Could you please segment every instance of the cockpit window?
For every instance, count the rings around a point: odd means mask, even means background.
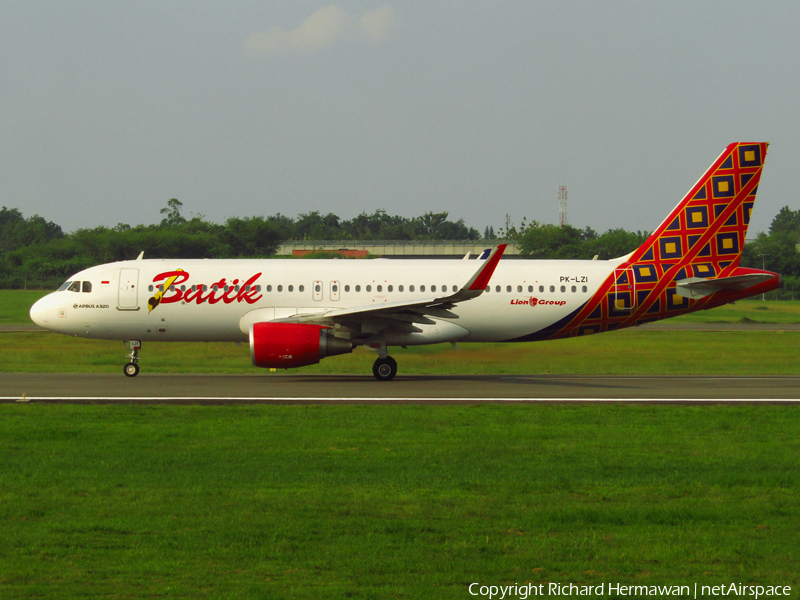
[[[67,289],[67,291],[76,292],[80,292],[81,288],[81,282],[79,281],[74,281]]]
[[[82,292],[85,293],[90,293],[92,290],[92,285],[90,281],[83,281],[82,284]]]
[[[72,281],[67,281],[61,285],[58,289],[57,291],[65,291],[72,283]]]

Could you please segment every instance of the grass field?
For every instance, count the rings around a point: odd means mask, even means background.
[[[37,300],[51,292],[53,290],[0,290],[0,325],[9,325],[32,324],[29,315],[30,308]]]
[[[0,598],[466,598],[468,584],[619,582],[638,585],[747,583],[791,585],[797,598],[799,545],[800,422],[796,408],[787,406],[291,406],[78,406],[0,405]]]
[[[645,331],[634,329],[572,339],[524,344],[459,344],[458,351],[447,345],[391,349],[400,366],[399,374],[704,374],[727,375],[800,375],[800,334],[783,332],[731,332]],[[292,373],[328,373],[369,374],[376,354],[360,347],[352,354],[327,358],[318,364],[293,371],[280,371],[275,374],[251,366],[249,346],[230,343],[160,343],[144,343],[141,364],[143,371],[157,373],[223,373],[262,374],[267,377]],[[0,372],[74,372],[119,373],[125,361],[125,347],[121,342],[79,339],[44,332],[0,333]]]
[[[795,406],[540,405],[412,406],[66,406],[0,404],[0,598],[467,598],[470,582],[497,585],[549,582],[640,585],[749,583],[791,585],[797,598],[800,521],[800,420]],[[531,373],[798,374],[798,334],[777,332],[628,331],[535,344],[468,344],[392,350],[402,373]],[[0,332],[0,370],[36,372],[119,372],[125,352],[122,343],[78,339],[47,333]],[[251,367],[248,347],[231,344],[151,343],[144,346],[142,368],[151,372],[271,373]],[[800,322],[800,302],[747,302],[680,318],[709,321]],[[28,323],[28,308],[43,292],[0,292],[0,325]],[[332,357],[302,372],[368,373],[375,354],[359,350],[351,356]]]

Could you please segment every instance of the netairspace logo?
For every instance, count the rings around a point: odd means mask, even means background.
[[[756,599],[764,597],[790,596],[791,586],[732,583],[717,585],[626,585],[618,583],[604,583],[597,585],[586,585],[553,583],[541,584],[485,585],[477,582],[469,585],[469,595],[501,600],[516,598],[524,600],[530,597],[540,596],[605,596],[607,591],[609,596],[654,597],[676,596],[697,598],[703,596],[725,596]]]

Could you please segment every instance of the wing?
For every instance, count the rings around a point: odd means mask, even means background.
[[[276,319],[275,322],[307,323],[328,325],[339,324],[359,332],[366,329],[371,333],[388,329],[403,332],[422,332],[415,324],[436,324],[430,317],[452,319],[457,319],[458,315],[450,311],[456,304],[477,298],[484,292],[506,248],[506,243],[496,247],[468,281],[457,292],[443,296],[433,296],[420,299],[342,309],[332,309],[324,312],[301,314],[282,319]]]

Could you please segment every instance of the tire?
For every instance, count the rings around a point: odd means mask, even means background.
[[[123,369],[124,374],[128,377],[134,377],[138,375],[140,369],[138,363],[127,363]]]
[[[397,375],[397,362],[392,357],[388,356],[384,359],[378,358],[373,365],[373,373],[376,379],[380,381],[390,381]]]

